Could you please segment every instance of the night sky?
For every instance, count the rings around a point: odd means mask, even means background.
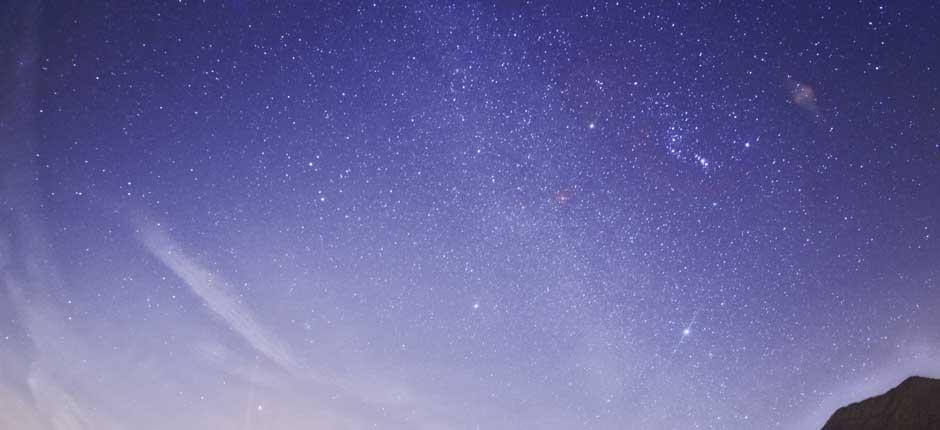
[[[936,2],[828,2],[671,4],[405,1],[385,3],[131,2],[3,4],[0,25],[0,427],[23,429],[817,429],[837,407],[884,391],[909,375],[940,376],[940,7]]]

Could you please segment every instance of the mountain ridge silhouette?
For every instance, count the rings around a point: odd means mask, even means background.
[[[940,380],[919,376],[911,376],[892,389],[882,394],[844,406],[836,410],[821,430],[886,430],[890,429],[917,430],[940,430]]]

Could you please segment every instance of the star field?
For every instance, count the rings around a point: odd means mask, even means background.
[[[693,4],[659,5],[625,2],[395,3],[183,2],[8,5],[2,14],[0,246],[0,427],[31,429],[173,428],[458,429],[696,429],[818,429],[837,406],[879,393],[911,374],[940,377],[940,52],[940,8],[933,3]]]

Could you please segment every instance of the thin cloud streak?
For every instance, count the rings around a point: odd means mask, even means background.
[[[288,347],[268,332],[256,319],[250,309],[239,302],[225,291],[227,283],[221,276],[215,275],[184,253],[182,249],[159,224],[152,223],[148,225],[142,225],[138,228],[140,240],[149,253],[159,260],[188,285],[193,293],[201,299],[213,313],[233,331],[241,337],[254,349],[288,373],[298,374],[300,367],[290,353]]]

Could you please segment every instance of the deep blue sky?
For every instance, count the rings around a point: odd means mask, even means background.
[[[348,428],[421,429],[818,428],[835,407],[880,392],[913,373],[940,377],[940,50],[940,8],[932,2],[775,4],[483,3],[184,3],[116,3],[3,7],[0,117],[3,287],[0,294],[0,406],[0,423],[21,428]]]

